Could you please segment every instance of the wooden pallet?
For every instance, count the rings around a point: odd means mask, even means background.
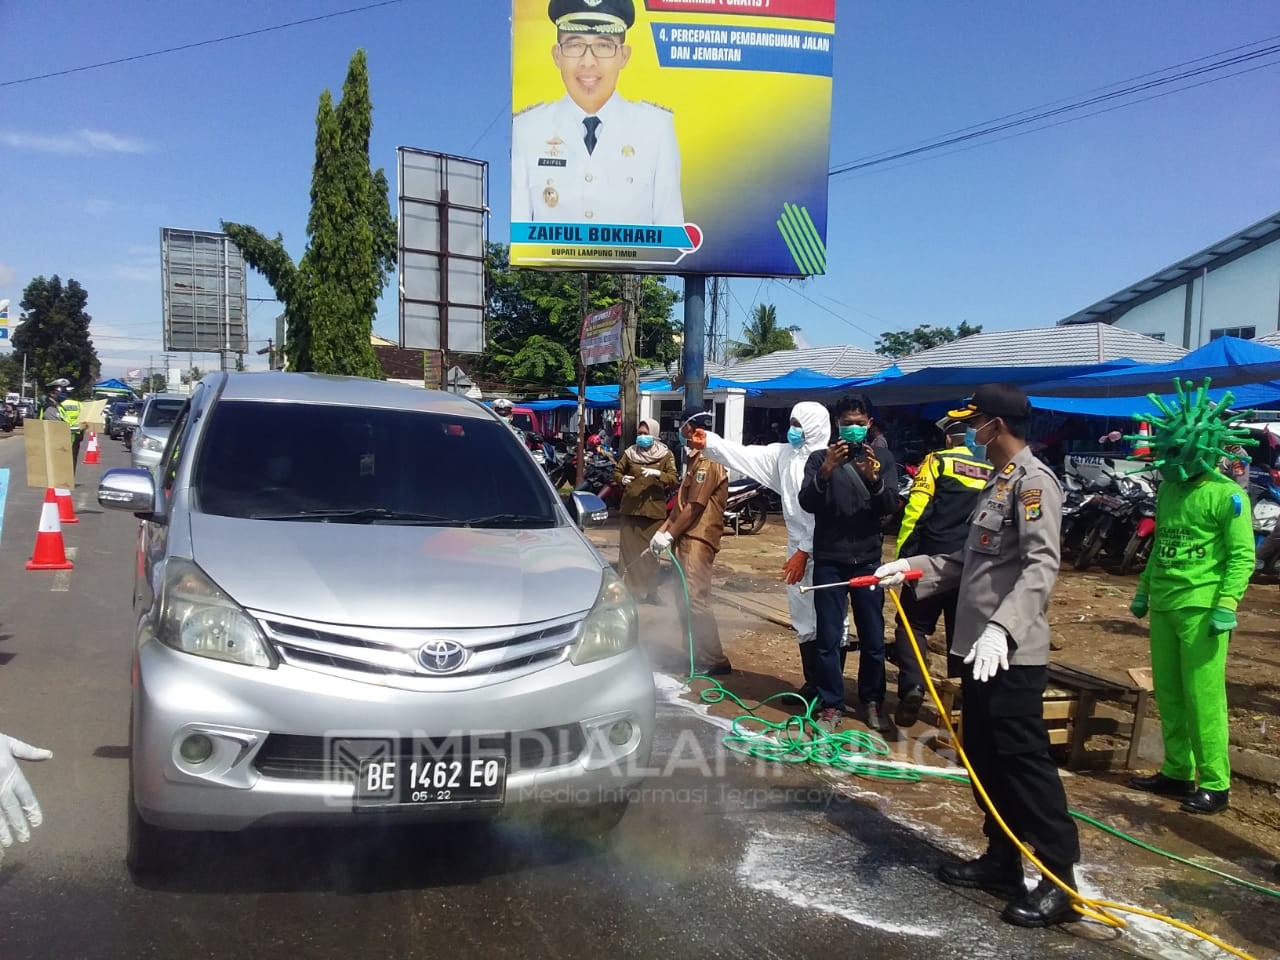
[[[1051,746],[1064,753],[1068,769],[1077,770],[1103,763],[1110,765],[1122,757],[1125,766],[1131,769],[1137,765],[1149,692],[1138,685],[1112,680],[1072,666],[1050,663],[1049,682],[1044,695],[1044,716]],[[940,697],[958,735],[963,740],[960,705],[961,683],[959,679],[948,678],[938,683]],[[1128,737],[1129,745],[1125,751],[1097,751],[1086,748],[1090,739],[1099,734]],[[1133,712],[1133,720],[1127,722],[1113,717],[1097,715],[1097,705],[1103,702],[1118,703]],[[944,731],[939,738],[939,746],[953,747]]]

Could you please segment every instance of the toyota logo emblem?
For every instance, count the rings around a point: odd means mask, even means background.
[[[429,672],[437,674],[451,673],[459,669],[468,659],[469,650],[454,640],[433,640],[421,647],[418,654],[418,660],[422,667]]]

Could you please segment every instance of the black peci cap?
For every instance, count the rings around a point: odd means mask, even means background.
[[[682,412],[680,416],[680,422],[681,426],[687,423],[691,423],[696,428],[711,428],[714,424],[714,419],[712,415],[700,407],[687,407]]]
[[[1031,406],[1025,391],[1013,384],[1003,383],[984,384],[978,388],[965,407],[947,412],[950,418],[961,421],[966,420],[980,413],[993,417],[1024,418],[1030,416]]]
[[[622,34],[635,23],[635,10],[633,0],[549,0],[548,15],[559,31],[573,33],[589,33],[611,35]]]

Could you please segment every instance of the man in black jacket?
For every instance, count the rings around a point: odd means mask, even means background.
[[[813,453],[806,464],[804,482],[798,498],[803,509],[815,515],[813,550],[815,586],[848,582],[851,578],[873,573],[882,560],[882,518],[896,509],[896,466],[887,448],[869,446],[866,441],[871,421],[869,403],[864,398],[845,398],[835,410],[839,439],[826,450]],[[851,594],[860,650],[858,685],[867,725],[874,730],[887,730],[883,714],[885,691],[885,661],[883,593],[873,589],[848,590],[837,587],[814,593],[817,619],[816,683],[820,699],[817,723],[827,731],[837,730],[844,714],[845,700],[840,645]]]

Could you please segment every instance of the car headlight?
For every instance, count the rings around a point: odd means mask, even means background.
[[[264,635],[255,621],[214,583],[194,562],[174,557],[165,564],[157,637],[160,641],[177,650],[194,655],[256,667],[273,667],[275,662]]]
[[[144,437],[140,444],[140,448],[145,451],[158,453],[162,453],[165,445],[163,441],[157,438],[148,437]]]
[[[610,569],[606,569],[600,591],[595,604],[583,624],[581,637],[570,654],[570,662],[580,665],[620,654],[634,647],[638,641],[638,617],[634,600],[622,580]]]

